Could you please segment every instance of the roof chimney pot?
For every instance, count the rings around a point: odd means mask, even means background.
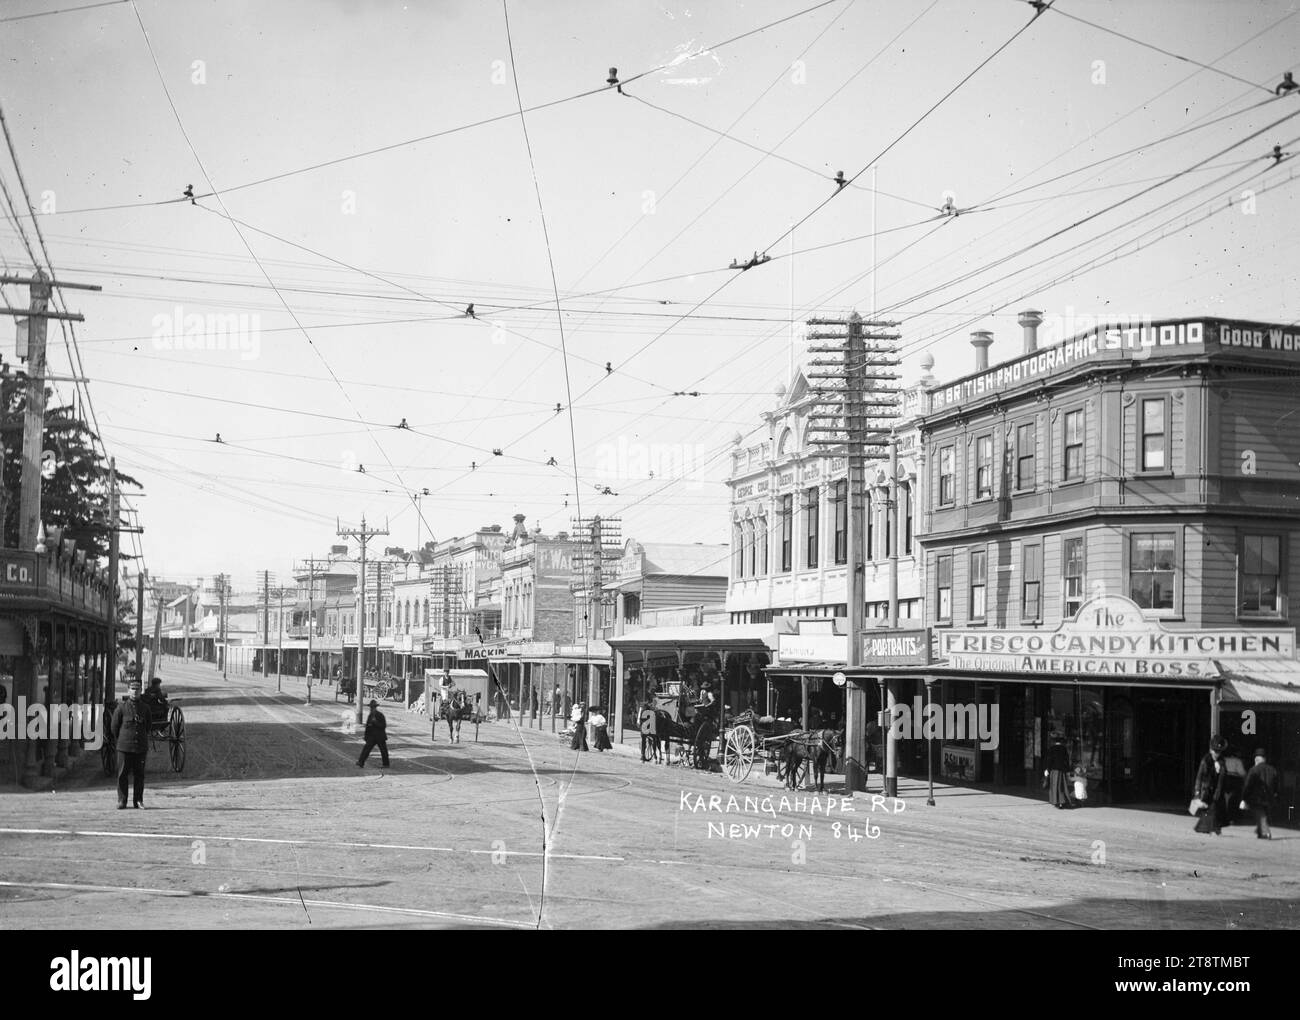
[[[970,344],[975,348],[976,356],[976,362],[975,371],[980,372],[986,371],[989,366],[989,357],[988,348],[993,344],[993,334],[989,331],[978,331],[971,334]]]
[[[1024,354],[1030,354],[1037,351],[1037,334],[1038,326],[1043,322],[1043,314],[1040,310],[1023,310],[1019,315],[1018,322],[1024,329]]]

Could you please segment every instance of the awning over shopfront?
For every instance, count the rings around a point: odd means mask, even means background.
[[[777,647],[776,637],[780,626],[780,622],[769,624],[719,624],[655,628],[644,628],[608,638],[607,642],[610,647],[623,652],[640,648],[653,649],[678,648],[695,650],[722,648],[739,651],[748,650],[774,652]]]
[[[1221,705],[1226,708],[1238,704],[1267,706],[1272,709],[1300,709],[1300,662],[1293,660],[1217,660],[1223,679]]]

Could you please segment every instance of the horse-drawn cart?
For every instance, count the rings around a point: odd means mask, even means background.
[[[756,761],[762,761],[765,774],[774,773],[778,780],[794,789],[803,788],[812,770],[820,789],[824,784],[825,767],[828,759],[838,758],[842,747],[843,736],[828,730],[797,730],[792,722],[757,716],[751,709],[729,719],[720,742],[722,770],[732,782],[743,782],[748,778]]]

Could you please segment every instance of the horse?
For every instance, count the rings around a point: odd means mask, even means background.
[[[462,719],[467,715],[468,705],[465,691],[457,689],[452,689],[445,698],[441,699],[441,715],[447,722],[450,742],[460,742],[460,732]]]
[[[825,792],[825,775],[828,759],[832,764],[837,761],[842,751],[845,732],[822,729],[791,733],[785,745],[784,764],[784,777],[786,785],[791,789],[796,789],[798,773],[805,759],[810,761],[818,792]]]
[[[656,710],[657,726],[657,736],[667,750],[671,747],[671,743],[676,742],[684,749],[691,748],[694,767],[698,769],[708,769],[710,745],[718,733],[715,706],[694,706],[687,704],[678,709],[682,718],[674,719],[672,713],[662,709]]]

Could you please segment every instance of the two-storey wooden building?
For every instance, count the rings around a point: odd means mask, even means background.
[[[989,368],[987,333],[972,340],[983,356],[975,373],[930,391],[929,411],[921,417],[927,479],[923,531],[929,624],[936,628],[936,662],[922,677],[899,686],[899,702],[918,710],[927,677],[937,704],[996,708],[999,736],[981,740],[944,733],[933,751],[939,775],[1036,788],[1047,746],[1059,734],[1096,795],[1115,801],[1185,800],[1208,739],[1219,731],[1248,757],[1257,745],[1268,748],[1294,800],[1300,695],[1289,592],[1300,577],[1300,330],[1204,317],[1100,328],[1040,350],[1036,342],[1039,313],[1024,313],[1025,349],[1016,359]],[[903,767],[925,770],[923,742],[903,740]]]

